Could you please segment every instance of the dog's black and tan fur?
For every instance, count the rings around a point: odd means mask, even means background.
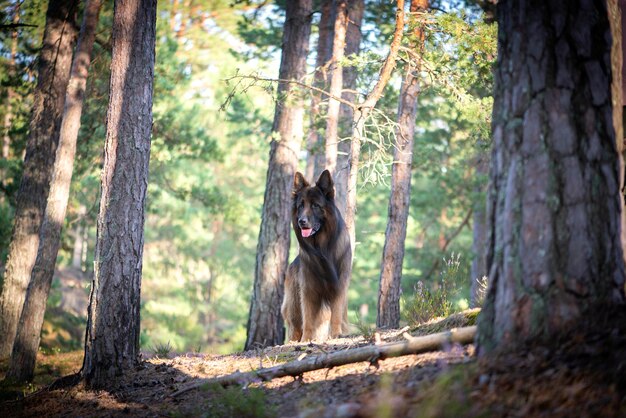
[[[292,224],[299,243],[299,254],[289,266],[285,280],[285,295],[281,311],[288,328],[288,341],[323,341],[347,331],[347,290],[350,278],[351,252],[350,239],[343,219],[334,202],[334,185],[330,174],[326,169],[320,176],[315,185],[311,186],[300,173],[296,173],[294,181],[292,213]]]

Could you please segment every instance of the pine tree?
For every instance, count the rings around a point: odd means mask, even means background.
[[[500,2],[497,8],[499,54],[495,72],[493,127],[493,146],[487,214],[489,288],[479,323],[479,354],[513,350],[524,344],[550,343],[577,331],[583,332],[594,326],[606,326],[616,308],[624,309],[624,254],[619,232],[623,202],[620,187],[622,181],[621,158],[616,140],[612,91],[612,38],[607,1],[585,2],[575,9],[561,3],[530,1]]]
[[[102,194],[98,218],[94,273],[91,290],[82,375],[88,385],[95,388],[109,386],[115,377],[139,362],[140,309],[140,296],[144,237],[145,199],[147,190],[152,122],[152,102],[155,56],[156,0],[116,0],[114,14],[109,108],[107,115],[107,129],[101,186]]]
[[[408,63],[411,67],[407,69],[400,91],[398,111],[398,128],[396,134],[396,142],[393,149],[393,160],[391,186],[388,213],[388,219],[380,273],[377,323],[378,327],[398,328],[400,319],[400,301],[402,268],[404,256],[404,248],[409,210],[411,173],[416,115],[419,91],[419,76],[420,66],[418,62]],[[411,43],[411,47],[417,56],[421,56],[424,45],[424,33],[420,17],[428,8],[428,0],[411,0],[410,10],[414,21]]]
[[[245,350],[279,344],[284,341],[284,328],[280,310],[283,294],[283,283],[288,261],[291,229],[291,197],[294,174],[303,133],[303,122],[304,112],[302,100],[293,84],[286,82],[280,82],[278,88],[278,97],[272,131],[276,137],[271,143],[270,155],[257,251],[253,296],[251,302],[247,331]],[[312,0],[299,0],[287,3],[283,37],[281,65],[279,71],[279,80],[301,80],[306,73],[306,58],[308,54],[311,25]]]
[[[78,1],[51,0],[48,5],[42,48],[39,56],[38,79],[34,94],[34,102],[30,120],[30,127],[24,161],[24,171],[17,197],[13,227],[0,303],[0,350],[0,358],[7,358],[11,353],[17,328],[33,266],[37,255],[39,243],[39,231],[44,214],[49,189],[52,167],[56,153],[72,59],[77,32],[75,28],[76,10]]]

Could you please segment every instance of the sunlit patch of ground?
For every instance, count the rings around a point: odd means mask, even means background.
[[[476,360],[473,346],[449,346],[446,350],[369,362],[362,362],[308,372],[297,378],[289,377],[226,388],[208,384],[175,397],[176,391],[202,379],[271,367],[300,358],[373,344],[362,336],[332,340],[324,344],[291,344],[229,355],[185,354],[169,358],[153,357],[121,376],[109,391],[87,391],[82,385],[32,394],[23,399],[0,404],[0,410],[11,416],[38,417],[84,416],[95,417],[115,416],[292,417],[503,417],[545,417],[626,416],[626,338],[617,333],[608,342],[604,337],[589,343],[561,347],[556,351],[528,351],[516,356],[499,356],[491,358],[489,362]],[[40,382],[49,381],[59,375],[76,371],[81,366],[82,352],[41,357],[38,371]],[[402,339],[404,330],[393,330],[374,336],[383,342]],[[450,324],[456,326],[469,325],[457,317]],[[413,335],[420,330],[410,330]]]

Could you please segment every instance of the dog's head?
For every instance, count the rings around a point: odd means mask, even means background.
[[[327,220],[331,215],[330,211],[334,209],[334,185],[329,171],[325,170],[320,176],[315,185],[312,186],[306,181],[301,173],[297,172],[294,179],[292,216],[294,228],[297,234],[299,232],[301,237],[306,238],[314,236],[324,225]]]

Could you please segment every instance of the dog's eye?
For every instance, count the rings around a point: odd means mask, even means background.
[[[321,208],[319,207],[321,206],[316,203],[312,203],[312,208],[317,209]]]

